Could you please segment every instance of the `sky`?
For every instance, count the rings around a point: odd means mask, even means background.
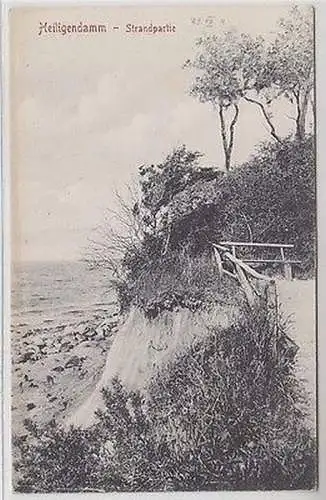
[[[142,7],[19,8],[11,14],[10,60],[11,150],[11,168],[12,246],[14,259],[23,261],[72,260],[82,257],[93,229],[102,222],[105,210],[112,207],[114,190],[123,191],[135,176],[140,165],[160,162],[175,147],[184,144],[189,148],[204,153],[203,164],[223,167],[223,155],[217,116],[210,105],[200,103],[187,93],[193,77],[182,66],[186,59],[193,56],[195,40],[204,32],[216,32],[222,19],[244,31],[265,34],[275,29],[277,19],[287,13],[287,7],[164,7]],[[247,159],[257,143],[270,137],[266,125],[255,106],[243,103],[237,128],[233,161],[239,163]],[[119,30],[93,34],[39,33],[40,22],[72,24],[81,22],[121,26]],[[176,33],[150,35],[126,33],[124,28],[127,23],[142,24],[151,22],[155,24],[171,23],[176,26]],[[294,123],[284,114],[277,124],[281,133],[286,133]],[[193,18],[205,20],[208,15],[213,16],[213,27],[192,23]]]

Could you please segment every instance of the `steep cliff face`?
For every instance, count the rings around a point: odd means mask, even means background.
[[[194,312],[184,308],[173,311],[166,311],[153,319],[148,319],[141,310],[136,308],[132,309],[124,320],[108,353],[105,367],[102,376],[91,395],[66,421],[68,426],[72,424],[83,427],[87,427],[93,423],[95,410],[101,407],[102,403],[101,389],[110,385],[114,377],[118,377],[127,388],[145,391],[154,374],[172,360],[176,354],[181,353],[190,345],[209,334],[212,328],[227,328],[238,321],[241,313],[240,307],[221,305],[216,305],[208,309],[204,309]]]

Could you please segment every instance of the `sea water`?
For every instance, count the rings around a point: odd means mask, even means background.
[[[30,262],[13,264],[11,274],[11,325],[13,329],[49,328],[86,321],[90,318],[103,317],[116,309],[116,298],[111,286],[109,273],[102,269],[90,270],[85,262]]]

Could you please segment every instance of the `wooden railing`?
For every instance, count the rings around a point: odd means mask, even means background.
[[[212,243],[214,256],[220,278],[225,274],[236,280],[242,288],[246,296],[248,303],[252,309],[256,309],[257,303],[260,300],[261,294],[256,288],[251,279],[254,278],[260,282],[265,282],[268,289],[268,281],[275,290],[275,281],[271,278],[258,272],[246,263],[239,259],[234,255],[235,251],[231,253],[228,247],[220,244]]]
[[[230,251],[235,258],[238,258],[236,252],[238,248],[243,248],[247,247],[256,248],[265,248],[280,249],[280,258],[272,259],[242,259],[240,256],[241,262],[249,264],[252,266],[263,264],[279,264],[283,266],[284,273],[285,279],[292,280],[292,264],[301,264],[301,261],[286,258],[285,253],[286,250],[294,248],[294,245],[290,244],[278,243],[267,243],[245,242],[237,242],[223,241],[219,243],[220,248],[224,247],[224,250]]]

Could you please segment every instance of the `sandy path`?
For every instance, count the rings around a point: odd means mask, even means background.
[[[279,280],[277,283],[280,305],[280,309],[284,317],[288,319],[290,323],[289,334],[300,348],[297,355],[296,371],[298,378],[303,381],[309,400],[309,419],[313,427],[315,427],[316,399],[316,316],[315,293],[315,280],[295,280],[291,281]]]

